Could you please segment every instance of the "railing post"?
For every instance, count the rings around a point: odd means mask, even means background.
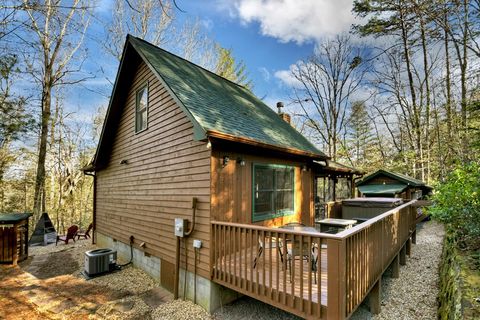
[[[344,239],[327,239],[327,272],[328,276],[327,287],[327,319],[345,319],[346,315],[346,247]]]

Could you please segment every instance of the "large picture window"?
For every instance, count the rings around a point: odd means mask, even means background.
[[[269,219],[294,213],[294,166],[253,164],[253,213],[252,218],[253,222]]]
[[[148,84],[147,84],[136,92],[136,102],[135,123],[135,132],[137,133],[146,129],[148,124]]]

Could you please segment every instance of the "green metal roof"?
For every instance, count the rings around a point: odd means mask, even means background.
[[[33,215],[30,213],[19,213],[1,214],[0,212],[0,224],[8,224],[17,222],[23,220]]]
[[[302,135],[263,102],[255,96],[247,89],[186,60],[157,47],[145,41],[129,35],[127,40],[156,74],[167,86],[187,114],[194,125],[195,137],[200,140],[206,138],[209,132],[216,132],[257,142],[285,149],[292,149],[311,154],[322,159],[328,158]]]
[[[371,185],[366,185],[358,186],[359,191],[363,194],[374,195],[394,195],[398,193],[400,193],[407,188],[407,184],[373,184]]]
[[[357,186],[360,186],[366,183],[377,176],[384,175],[393,179],[397,180],[402,183],[412,186],[417,187],[426,187],[431,189],[431,187],[427,186],[422,180],[416,179],[403,174],[391,171],[389,171],[381,169],[367,176],[359,182],[358,181]]]

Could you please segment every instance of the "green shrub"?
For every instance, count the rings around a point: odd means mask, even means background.
[[[444,222],[449,230],[455,234],[460,246],[466,246],[472,249],[478,249],[480,246],[480,163],[474,162],[467,165],[460,166],[451,172],[445,181],[435,186],[435,191],[432,197],[433,205],[429,210],[433,217],[442,222]]]

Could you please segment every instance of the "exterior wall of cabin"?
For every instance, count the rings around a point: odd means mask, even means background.
[[[160,258],[161,270],[157,273],[173,279],[175,256],[174,218],[182,218],[191,220],[193,196],[198,199],[195,231],[187,240],[189,271],[193,270],[194,256],[192,243],[194,239],[202,240],[203,246],[200,252],[199,275],[210,280],[209,259],[210,215],[210,150],[206,148],[206,142],[194,141],[192,124],[161,83],[143,61],[131,76],[131,83],[112,145],[108,165],[97,172],[96,199],[96,231],[102,235],[127,244],[131,235],[135,237],[134,248],[141,250],[145,254]],[[140,133],[135,133],[135,109],[136,91],[148,81],[149,86],[148,117],[148,128]],[[182,268],[184,268],[184,243],[182,243]],[[140,247],[141,242],[145,242],[145,248]],[[119,164],[123,160],[127,160],[127,164]]]
[[[303,171],[302,167],[308,164],[306,160],[275,155],[265,150],[250,148],[226,148],[213,143],[211,165],[212,179],[211,192],[212,196],[211,201],[212,219],[222,221],[270,226],[279,226],[291,222],[301,222],[307,225],[313,225],[314,219],[314,213],[313,174],[312,169],[307,166],[307,171]],[[262,221],[252,222],[252,178],[253,164],[266,164],[287,165],[295,167],[294,188],[294,214]],[[226,166],[222,165],[224,156],[228,156],[230,160]],[[239,163],[240,159],[246,162],[243,166]]]

